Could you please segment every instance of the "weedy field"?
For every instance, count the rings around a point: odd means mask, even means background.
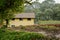
[[[60,24],[60,21],[56,21],[51,20],[47,21],[39,21],[39,24]]]
[[[5,29],[0,29],[0,40],[58,40],[60,39],[52,36],[46,36],[42,34],[38,33],[30,32],[22,32],[18,31],[20,32],[14,31],[13,31]]]

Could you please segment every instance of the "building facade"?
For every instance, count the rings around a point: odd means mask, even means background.
[[[25,26],[30,25],[34,25],[35,14],[33,13],[23,13],[19,14],[16,14],[14,18],[11,19],[9,23],[9,27],[14,27]]]

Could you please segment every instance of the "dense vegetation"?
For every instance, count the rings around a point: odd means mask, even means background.
[[[0,0],[0,26],[3,25],[3,22],[6,21],[6,27],[9,23],[9,20],[15,16],[13,15],[17,12],[22,12],[24,8],[24,4],[28,3],[29,5],[31,0],[27,1],[29,0]]]
[[[23,12],[34,12],[36,15],[36,22],[40,21],[41,20],[60,20],[60,4],[59,3],[55,3],[55,1],[53,0],[46,0],[41,3],[40,4],[39,0],[37,2],[37,0],[33,2],[32,1],[32,5],[26,5],[25,7],[25,11]],[[28,10],[27,11],[27,9],[28,9]]]
[[[0,29],[0,40],[60,40],[58,38],[50,37],[45,36],[41,34],[36,33],[24,32],[20,32],[12,31],[4,29]]]

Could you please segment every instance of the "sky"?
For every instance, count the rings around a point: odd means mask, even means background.
[[[54,0],[57,2],[55,3],[60,3],[60,0]],[[40,2],[44,1],[45,0],[40,0]],[[32,0],[34,1],[36,0]]]
[[[60,0],[54,0],[57,2],[55,3],[60,3]]]

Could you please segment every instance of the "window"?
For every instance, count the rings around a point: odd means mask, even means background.
[[[11,25],[11,27],[15,27],[15,25]]]
[[[14,20],[15,20],[15,18],[11,19]]]
[[[31,19],[32,18],[28,18],[29,22]]]
[[[23,20],[21,17],[19,20]]]

